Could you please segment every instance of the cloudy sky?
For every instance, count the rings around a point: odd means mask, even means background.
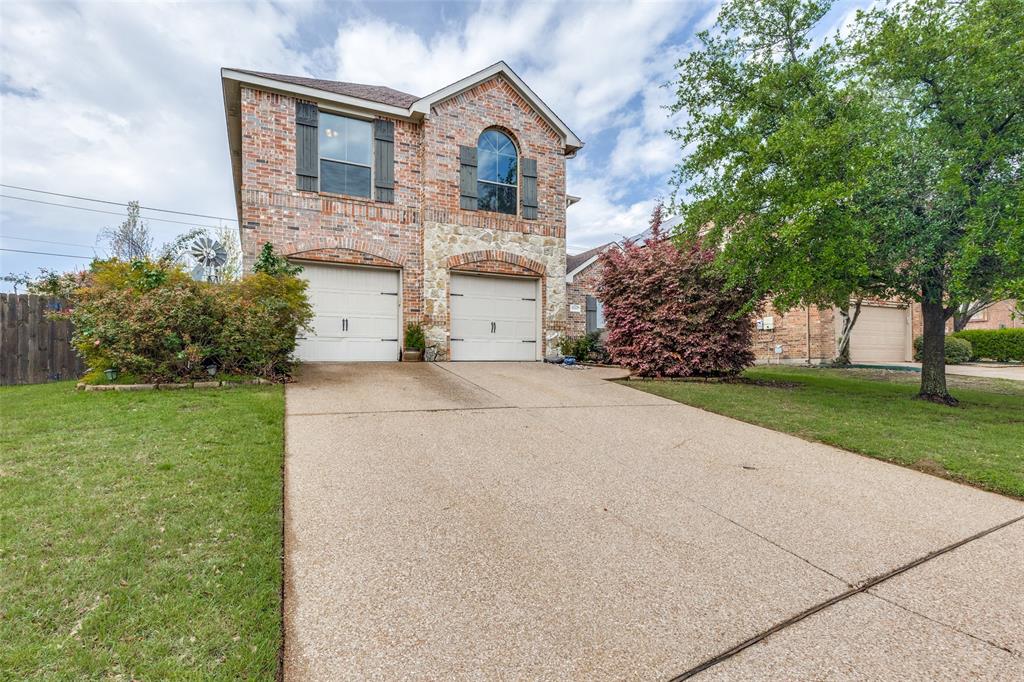
[[[144,210],[150,217],[216,227],[235,215],[219,73],[224,66],[386,85],[421,96],[503,58],[587,144],[568,165],[568,191],[584,199],[569,211],[568,242],[570,253],[642,231],[654,202],[670,193],[666,181],[680,152],[663,131],[673,125],[664,108],[672,93],[662,85],[672,77],[674,63],[694,45],[694,33],[714,22],[718,2],[711,0],[668,2],[503,3],[487,2],[313,2],[71,3],[3,1],[0,10],[0,182],[7,185],[122,203],[136,198],[143,206],[204,214],[210,219]],[[3,187],[0,192],[0,247],[90,256],[99,229],[118,223],[121,207]],[[0,250],[0,273],[81,267],[87,260]],[[863,0],[839,0],[824,23],[823,32],[837,29]],[[158,242],[166,241],[189,225],[154,220],[149,223]],[[20,200],[13,197],[92,208],[92,212]]]

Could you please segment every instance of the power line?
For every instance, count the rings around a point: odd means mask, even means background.
[[[4,234],[0,234],[0,239],[12,239],[22,241],[27,241],[47,244],[68,246],[95,249],[96,246],[58,241],[52,241],[30,238]]]
[[[124,213],[65,204],[3,194],[0,194],[0,198],[12,199],[46,205],[68,208],[97,213],[120,216],[125,217]],[[141,219],[178,224],[211,229],[218,229],[222,226],[208,225],[202,225],[191,222],[152,217],[150,216],[140,216]]]
[[[126,207],[127,203],[118,202],[75,195],[65,194],[24,187],[4,184],[0,183],[0,187],[50,195],[55,196],[93,202]],[[237,219],[217,216],[144,206],[139,206],[140,209],[174,214],[237,222]]]
[[[4,247],[0,247],[0,251],[4,251],[20,253],[55,256],[91,260],[95,257],[91,256],[86,256],[37,251],[14,249]]]

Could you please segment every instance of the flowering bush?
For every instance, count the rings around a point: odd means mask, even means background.
[[[711,270],[715,251],[697,246],[677,247],[660,233],[660,210],[656,210],[652,223],[651,237],[644,243],[628,243],[622,250],[612,249],[603,253],[603,272],[598,291],[603,304],[607,334],[605,344],[612,360],[632,369],[642,377],[733,376],[754,362],[749,316],[740,314],[747,298],[742,291],[723,289],[723,280]]]
[[[293,274],[271,275],[259,272],[232,283],[214,284],[194,281],[178,266],[162,261],[95,261],[75,289],[68,290],[65,281],[52,283],[63,288],[70,307],[58,314],[71,320],[74,326],[73,343],[95,377],[110,367],[143,381],[168,381],[202,378],[214,364],[222,372],[274,378],[289,373],[298,330],[307,327],[313,316],[305,294],[306,283]]]

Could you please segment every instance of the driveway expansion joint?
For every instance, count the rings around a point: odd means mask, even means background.
[[[699,664],[672,678],[668,682],[682,682],[729,659],[775,634],[810,617],[858,594],[865,593],[873,594],[868,591],[878,585],[936,558],[1020,521],[1024,519],[1024,514],[1008,520],[936,550],[892,570],[864,581],[859,585],[807,609],[755,635],[727,650]],[[1006,651],[1004,647],[992,645],[997,648]]]

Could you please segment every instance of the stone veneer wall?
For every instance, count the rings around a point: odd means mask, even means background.
[[[448,298],[450,275],[449,259],[460,254],[485,251],[497,251],[539,262],[546,268],[543,278],[544,300],[542,309],[544,354],[556,347],[564,329],[567,308],[564,285],[565,259],[565,238],[491,229],[483,229],[461,225],[427,222],[424,226],[423,280],[424,284],[424,324],[428,345],[435,345],[448,358],[449,302]],[[461,269],[479,269],[466,267]]]

